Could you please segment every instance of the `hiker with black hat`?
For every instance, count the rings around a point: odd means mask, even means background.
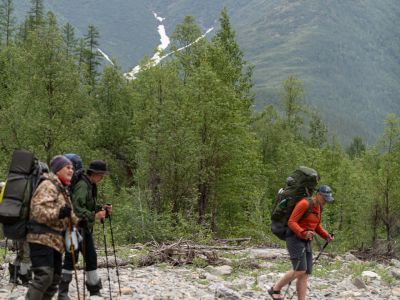
[[[310,206],[308,198],[304,198],[297,203],[289,219],[288,224],[290,231],[286,239],[286,244],[292,264],[293,270],[288,272],[267,291],[273,299],[281,299],[285,298],[281,294],[281,289],[286,285],[291,283],[295,279],[297,279],[296,288],[298,300],[305,300],[306,298],[308,275],[312,274],[312,265],[313,267],[311,242],[316,233],[329,243],[334,239],[321,225],[321,219],[322,207],[327,203],[331,203],[334,199],[332,195],[332,191],[330,187],[326,185],[320,185],[312,199],[311,211],[309,208]],[[285,297],[287,292],[286,290]]]
[[[79,225],[83,229],[81,233],[83,236],[83,245],[79,249],[84,257],[85,261],[85,268],[87,279],[86,286],[91,296],[101,296],[100,291],[102,287],[101,281],[97,272],[97,256],[93,239],[93,227],[96,220],[104,220],[108,215],[112,213],[112,205],[99,205],[97,199],[97,185],[108,173],[107,167],[105,162],[101,160],[95,160],[90,163],[86,173],[82,173],[79,179],[72,188],[72,199],[74,210],[78,217],[82,220]],[[68,295],[69,285],[72,280],[73,266],[73,260],[70,253],[66,253],[62,273],[62,278],[59,287],[58,299],[63,300],[70,299]],[[79,251],[75,252],[75,260],[77,263]]]
[[[33,279],[29,286],[25,299],[32,300],[51,299],[57,291],[61,276],[62,260],[62,254],[65,250],[65,246],[64,233],[71,223],[76,224],[79,222],[72,209],[72,204],[67,189],[73,174],[73,169],[71,161],[61,155],[53,157],[50,163],[50,168],[51,172],[47,174],[43,174],[43,179],[36,189],[32,197],[30,207],[30,214],[28,232],[26,239],[29,244],[30,256],[32,265]]]

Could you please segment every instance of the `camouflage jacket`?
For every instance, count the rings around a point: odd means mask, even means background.
[[[68,205],[72,206],[71,200],[66,189],[56,175],[52,173],[44,175],[45,179],[40,184],[37,188],[31,200],[30,213],[30,220],[40,224],[43,224],[59,232],[63,232],[67,230],[69,223],[69,218],[60,219],[58,218],[60,210],[63,206]],[[53,248],[61,253],[65,251],[64,236],[62,235],[50,232],[44,233],[27,233],[27,241],[31,243],[38,243]],[[79,220],[73,212],[71,219],[74,225]]]
[[[97,188],[96,184],[91,183],[87,175],[83,174],[80,179],[73,187],[72,192],[72,199],[74,207],[74,211],[80,218],[85,217],[88,221],[88,229],[92,230],[95,220],[95,213],[102,209],[102,205],[97,203]]]

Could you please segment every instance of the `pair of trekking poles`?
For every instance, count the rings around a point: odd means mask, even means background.
[[[282,299],[285,299],[289,292],[290,287],[292,282],[295,278],[294,277],[295,273],[299,267],[302,259],[305,254],[306,250],[306,247],[304,247],[299,258],[295,268],[293,271],[293,275],[290,281],[289,282],[283,297]],[[322,247],[317,255],[314,259],[312,263],[312,265],[315,265],[321,255],[330,242],[331,241],[326,241],[324,245]],[[288,299],[290,300],[294,297],[295,293],[293,293],[291,297]],[[334,231],[331,235],[333,238],[335,234],[335,232]]]
[[[119,290],[119,294],[121,297],[121,290],[119,274],[119,270],[118,263],[116,258],[116,254],[115,247],[113,231],[111,214],[108,214],[108,212],[106,209],[106,217],[109,221],[110,232],[111,238],[111,242],[113,251],[114,259],[116,270],[117,277]],[[102,220],[101,220],[103,231],[104,244],[106,260],[107,273],[109,286],[110,299],[112,299],[111,288],[111,284],[109,268],[108,257],[107,243],[105,225],[104,219]]]
[[[111,213],[110,215],[106,209],[106,217],[109,221],[111,240],[117,277],[119,290],[119,294],[121,297],[121,288],[120,283],[119,268],[116,256],[115,244],[114,239]],[[109,268],[108,255],[107,244],[105,224],[104,219],[101,220],[102,225],[104,242],[106,261],[107,272],[109,287],[109,291],[110,299],[112,299],[112,294],[110,274]],[[75,252],[75,248],[72,239],[72,234],[70,234],[70,240],[71,246],[70,248],[72,260],[76,283],[78,298],[80,300],[80,296],[78,279],[76,265]],[[83,256],[84,258],[84,271],[85,269],[85,261],[86,257],[84,239],[82,241]],[[83,274],[83,299],[85,300],[85,271]],[[72,222],[70,218],[69,227],[70,232],[72,232]]]

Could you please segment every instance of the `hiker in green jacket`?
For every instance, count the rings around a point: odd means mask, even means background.
[[[102,287],[101,281],[97,272],[97,256],[93,239],[93,227],[96,220],[104,220],[108,215],[112,213],[112,205],[100,205],[97,200],[97,185],[108,173],[106,163],[101,160],[95,160],[90,163],[86,173],[82,173],[76,184],[72,186],[72,199],[74,211],[81,221],[79,225],[82,230],[81,234],[83,238],[83,242],[75,254],[76,263],[78,259],[79,250],[83,255],[86,263],[85,269],[87,276],[86,286],[91,295],[101,296],[100,291]],[[63,300],[70,299],[68,295],[69,285],[72,280],[73,267],[71,253],[66,253],[62,273],[62,278],[59,287],[58,299]]]

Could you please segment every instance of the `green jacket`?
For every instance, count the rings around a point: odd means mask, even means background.
[[[75,214],[80,218],[85,217],[88,221],[88,229],[92,230],[95,220],[95,214],[102,209],[102,206],[97,203],[97,186],[89,181],[91,180],[83,173],[81,177],[78,181],[72,188],[72,200]]]

